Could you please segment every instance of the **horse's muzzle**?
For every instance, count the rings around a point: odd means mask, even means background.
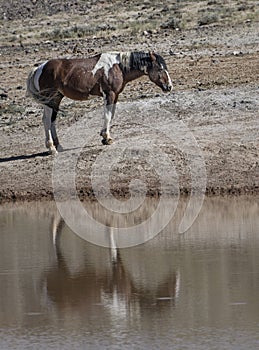
[[[170,92],[172,90],[172,86],[170,85],[163,84],[162,87],[163,92]]]

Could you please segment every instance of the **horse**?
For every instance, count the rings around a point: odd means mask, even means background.
[[[56,130],[55,123],[60,104],[64,97],[80,101],[87,100],[90,95],[97,96],[103,96],[104,100],[104,122],[100,133],[103,145],[110,145],[113,141],[110,135],[110,125],[115,113],[116,104],[119,96],[127,83],[145,75],[165,92],[172,91],[172,82],[164,58],[159,54],[152,52],[137,52],[115,52],[101,53],[91,57],[85,58],[69,58],[51,59],[34,68],[29,74],[27,81],[27,95],[32,97],[43,106],[44,111],[43,116],[43,121],[46,137],[45,143],[51,155],[63,150],[59,142]]]

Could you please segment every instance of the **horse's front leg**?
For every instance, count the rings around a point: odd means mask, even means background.
[[[117,98],[118,97],[112,92],[104,96],[104,122],[103,127],[100,134],[103,138],[102,142],[104,145],[108,145],[112,143],[113,141],[110,135],[110,131],[111,121],[115,113]]]
[[[52,125],[51,119],[52,117],[53,109],[45,105],[44,107],[43,120],[44,127],[45,131],[46,138],[45,142],[46,146],[49,150],[49,153],[52,154],[56,154],[57,152],[52,135],[52,129],[51,131]]]

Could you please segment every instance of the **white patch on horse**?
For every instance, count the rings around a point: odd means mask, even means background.
[[[43,63],[36,69],[36,71],[34,77],[34,84],[37,90],[40,91],[39,83],[39,79],[42,73],[42,71],[45,65],[48,61],[47,61]]]
[[[108,74],[110,69],[111,69],[114,64],[119,64],[120,62],[120,54],[118,53],[103,53],[93,69],[92,72],[93,75],[100,69],[104,68],[104,72],[106,77],[108,78]]]
[[[120,62],[124,68],[125,69],[128,71],[130,70],[130,60],[131,52],[121,52],[120,55]]]

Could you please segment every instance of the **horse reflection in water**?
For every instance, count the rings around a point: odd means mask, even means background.
[[[51,154],[63,150],[59,142],[55,126],[55,122],[61,101],[65,97],[75,100],[84,101],[91,95],[104,97],[104,124],[101,130],[102,142],[107,145],[112,143],[112,139],[110,135],[110,124],[115,113],[115,109],[118,98],[127,83],[140,77],[145,75],[165,92],[171,91],[172,87],[172,83],[164,59],[159,55],[152,52],[148,53],[142,52],[117,52],[113,53],[103,53],[89,58],[75,59],[53,59],[46,62],[31,71],[27,80],[27,95],[31,96],[44,107],[43,121],[46,135],[46,146]]]
[[[100,305],[100,314],[104,311],[126,313],[134,306],[138,308],[157,304],[166,299],[165,305],[168,310],[168,301],[173,307],[178,294],[179,284],[179,273],[167,265],[168,261],[159,260],[156,264],[156,256],[153,261],[153,254],[148,248],[143,257],[143,251],[134,251],[134,248],[126,249],[116,249],[116,255],[111,249],[98,247],[83,241],[69,232],[63,220],[55,218],[53,222],[53,241],[57,260],[56,265],[43,276],[42,285],[42,290],[49,301],[48,304],[52,305],[60,312],[72,311],[77,313],[83,310],[89,314],[91,310],[96,314],[96,305]],[[78,268],[72,262],[72,249]],[[155,264],[146,263],[146,258],[154,263]],[[77,259],[81,260],[79,264]]]

